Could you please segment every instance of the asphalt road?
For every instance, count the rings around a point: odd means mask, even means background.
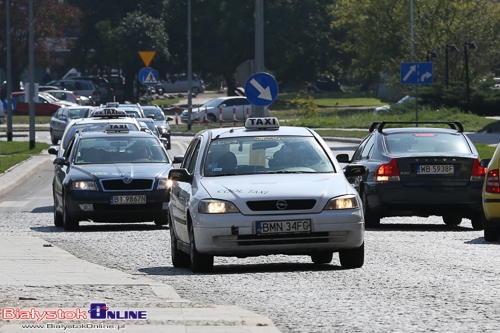
[[[216,257],[214,271],[209,274],[194,274],[188,269],[174,269],[170,262],[170,243],[168,229],[156,227],[153,223],[109,225],[85,222],[79,232],[65,232],[53,226],[50,184],[53,170],[49,166],[0,199],[0,235],[29,235],[39,237],[87,261],[136,275],[143,275],[173,286],[180,296],[204,304],[231,304],[268,316],[282,332],[499,332],[500,314],[498,281],[500,274],[497,243],[485,243],[481,231],[473,230],[468,219],[457,227],[446,227],[439,217],[383,218],[381,228],[367,229],[365,237],[366,251],[365,264],[361,269],[343,270],[336,255],[330,265],[314,266],[309,257],[276,255],[248,258]],[[174,138],[172,155],[183,151],[190,138]],[[335,150],[350,151],[354,145],[331,143]]]

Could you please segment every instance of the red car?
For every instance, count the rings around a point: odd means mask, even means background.
[[[65,103],[62,103],[53,97],[47,96],[48,94],[40,92],[38,96],[38,102],[34,102],[35,108],[35,116],[50,116],[54,114]],[[15,107],[14,114],[21,115],[29,115],[29,101],[25,98],[25,94],[22,90],[21,92],[13,92],[12,97],[15,101]]]

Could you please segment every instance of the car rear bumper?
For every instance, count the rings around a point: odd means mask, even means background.
[[[378,184],[375,186],[366,186],[368,203],[371,211],[381,216],[428,216],[432,215],[443,216],[449,214],[460,214],[464,217],[471,217],[482,211],[481,184],[474,184],[467,187],[405,187],[400,184],[396,185],[390,184]]]

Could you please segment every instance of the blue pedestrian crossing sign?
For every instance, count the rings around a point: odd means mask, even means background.
[[[158,79],[158,72],[155,70],[149,67],[145,67],[140,70],[138,77],[139,81],[144,85],[154,85],[158,84],[159,80]]]
[[[432,62],[407,62],[403,63],[400,63],[400,84],[429,84],[433,83],[433,66]]]
[[[278,85],[274,77],[267,73],[263,72],[259,72],[254,74],[248,78],[245,87],[245,94],[247,98],[253,105],[258,106],[266,106],[272,103],[276,98],[278,94]]]

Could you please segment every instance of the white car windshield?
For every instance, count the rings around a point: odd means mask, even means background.
[[[269,136],[261,136],[259,137],[244,137],[219,139],[212,141],[205,159],[204,176],[211,176],[243,175],[269,173],[328,173],[336,171],[332,161],[315,139],[311,137]]]

